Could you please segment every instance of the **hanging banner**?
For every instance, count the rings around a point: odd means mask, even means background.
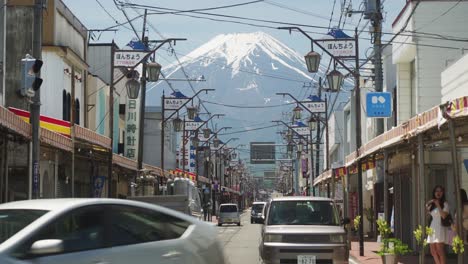
[[[164,100],[164,109],[167,110],[177,110],[179,109],[191,99],[188,98],[183,98],[169,97],[171,98],[165,97]]]
[[[134,50],[118,50],[114,52],[114,67],[123,67],[132,68],[138,65],[149,52],[138,51]]]
[[[125,130],[124,147],[124,151],[125,157],[136,160],[138,153],[139,128],[139,116],[140,102],[139,98],[137,99],[133,99],[127,98],[126,110],[125,115]]]

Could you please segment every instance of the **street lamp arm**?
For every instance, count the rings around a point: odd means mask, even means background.
[[[235,140],[239,140],[239,138],[231,138],[227,141],[220,147],[217,149],[221,149],[229,143],[230,141]]]
[[[319,42],[315,40],[303,30],[301,28],[297,27],[278,27],[278,29],[285,30],[289,30],[290,34],[292,30],[296,30],[303,34],[305,36],[321,49],[324,52],[331,57],[339,64],[348,71],[354,75],[355,75],[359,74],[357,69],[354,71],[352,70],[347,66],[340,60],[338,59],[322,46]]]
[[[218,118],[222,116],[225,116],[225,114],[214,114],[212,115],[205,121],[203,123],[200,127],[202,127],[215,117],[219,117]]]
[[[289,93],[276,93],[276,95],[290,96],[293,100],[303,108],[309,112],[310,114],[316,118],[316,113],[313,112],[308,109],[304,104]]]
[[[308,143],[309,143],[309,139],[298,133],[290,126],[288,124],[281,120],[275,120],[270,122],[277,123],[281,123],[285,126],[290,129],[297,135]]]
[[[209,90],[210,91],[214,91],[216,89],[202,89],[200,90],[194,94],[194,96],[187,98],[188,100],[172,113],[169,117],[165,118],[163,116],[163,123],[168,120],[173,116],[181,109],[184,107],[202,92],[205,91],[207,94]]]

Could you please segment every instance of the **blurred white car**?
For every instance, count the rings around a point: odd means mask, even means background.
[[[46,199],[42,200],[31,200],[0,204],[0,263],[9,263],[62,264],[113,264],[136,263],[141,264],[158,263],[162,264],[175,263],[225,263],[224,257],[221,246],[216,239],[217,232],[214,226],[197,220],[193,217],[158,206],[139,202],[115,199]],[[3,262],[2,255],[9,259]]]

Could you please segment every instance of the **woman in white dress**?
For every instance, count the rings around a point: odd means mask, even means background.
[[[448,227],[442,226],[442,218],[446,218],[449,213],[449,206],[445,198],[445,191],[443,187],[438,185],[433,190],[433,199],[426,203],[426,208],[432,219],[430,226],[433,230],[433,234],[427,237],[427,242],[430,246],[430,250],[436,264],[446,264],[445,244],[448,242],[447,239]]]

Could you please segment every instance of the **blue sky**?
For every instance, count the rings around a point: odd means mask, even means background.
[[[148,21],[152,26],[148,29],[149,39],[162,39],[156,30],[165,38],[172,37],[185,38],[189,40],[177,44],[176,48],[179,53],[185,54],[219,34],[263,31],[275,37],[301,54],[307,53],[311,47],[307,39],[298,34],[289,35],[287,31],[260,27],[219,22],[170,14],[149,15]],[[362,0],[266,0],[253,4],[219,10],[205,11],[211,13],[302,24],[322,27],[337,26],[344,1],[348,6],[351,1],[353,9],[358,9]],[[72,11],[88,29],[101,29],[116,25],[116,21],[121,23],[126,21],[124,14],[115,5],[113,0],[87,0],[83,1],[71,0],[63,0]],[[249,2],[249,0],[201,0],[197,1],[189,0],[128,0],[130,3],[183,10],[197,9]],[[124,27],[119,27],[117,32],[110,32],[96,33],[94,42],[110,42],[113,38],[119,46],[123,46],[136,35],[128,24]],[[385,19],[384,24],[384,32],[391,32],[391,24],[407,0],[384,0]],[[362,28],[368,20],[363,19],[359,22],[361,15],[356,14],[351,17],[341,17],[342,21],[346,21],[344,28],[352,29],[358,25]],[[318,34],[311,34],[315,38],[320,38],[326,33],[328,29],[318,28],[307,28],[303,28]],[[126,12],[130,19],[144,13],[142,9],[125,8]],[[365,32],[359,37],[365,38],[360,43],[364,51],[370,46],[369,33]],[[141,36],[143,18],[139,18],[133,24]],[[276,27],[281,25],[256,22],[249,23],[266,25]],[[386,35],[383,39],[388,39],[392,36]],[[330,24],[330,19],[333,9],[333,16]],[[161,50],[162,54],[168,51]],[[366,26],[365,31],[370,27]],[[166,53],[161,56],[168,56]],[[184,13],[194,15],[198,14]]]

